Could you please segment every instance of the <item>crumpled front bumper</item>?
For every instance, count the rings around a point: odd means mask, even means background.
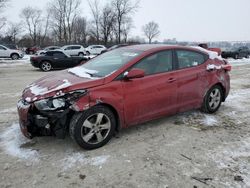
[[[19,100],[17,104],[17,107],[19,119],[19,123],[21,131],[25,137],[29,138],[30,140],[32,137],[32,136],[28,131],[28,126],[30,125],[30,121],[28,119],[28,112],[30,108],[31,105],[26,102],[23,100]]]

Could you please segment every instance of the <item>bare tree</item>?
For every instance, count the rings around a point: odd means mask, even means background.
[[[117,38],[118,36],[117,42],[120,43],[121,43],[122,25],[124,23],[124,19],[128,18],[128,17],[136,11],[139,6],[139,1],[138,1],[134,4],[130,1],[132,0],[112,0],[112,7],[114,8],[116,16],[117,24],[118,28],[117,31]]]
[[[96,0],[92,1],[88,0],[89,7],[90,7],[93,19],[94,25],[92,29],[90,30],[91,34],[95,37],[97,42],[99,43],[100,37],[100,30],[99,32],[100,25],[101,13],[101,9],[99,0]]]
[[[8,0],[0,0],[0,15],[3,11],[5,7],[6,9],[7,3],[10,1]],[[0,17],[0,30],[5,26],[6,22],[6,18],[4,17]]]
[[[160,33],[159,26],[156,22],[152,21],[148,23],[149,24],[144,25],[142,29],[144,33],[144,34],[148,39],[150,44],[152,41],[152,39],[158,36],[159,36]]]
[[[41,25],[40,25],[42,21],[41,17],[42,13],[42,10],[28,6],[23,9],[21,13],[21,17],[22,17],[27,27],[30,36],[33,41],[33,45],[37,45],[39,32],[39,28],[41,28]]]
[[[115,25],[114,22],[115,24],[115,14],[111,7],[108,5],[107,5],[103,8],[102,15],[100,22],[100,32],[101,32],[104,44],[107,45],[108,43],[109,38],[110,38]]]
[[[75,24],[73,24],[73,26],[72,30],[74,43],[81,43],[86,44],[87,34],[88,36],[87,29],[87,20],[83,17],[77,17],[75,20]]]
[[[23,31],[20,23],[10,23],[9,26],[7,33],[8,33],[8,36],[10,36],[12,41],[16,44],[16,39],[19,34]]]
[[[67,44],[72,42],[72,32],[76,18],[79,13],[79,8],[81,1],[79,0],[54,0],[53,2],[49,4],[49,12],[51,13],[52,19],[52,25],[53,31],[57,36],[59,43],[63,42]]]

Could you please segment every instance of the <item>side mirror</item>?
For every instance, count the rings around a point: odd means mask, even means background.
[[[127,75],[126,73],[125,76],[128,80],[129,79],[141,78],[145,76],[145,71],[141,69],[135,68],[131,69],[128,73],[127,71]]]

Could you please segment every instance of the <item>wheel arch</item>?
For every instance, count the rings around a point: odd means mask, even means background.
[[[222,102],[225,102],[226,96],[226,89],[224,85],[220,82],[218,82],[216,83],[209,88],[211,88],[217,85],[221,87],[223,96],[222,97]]]
[[[118,133],[121,128],[121,126],[120,117],[118,112],[112,105],[105,103],[101,103],[94,106],[101,106],[106,107],[112,111],[115,117],[116,123],[116,127],[115,129]]]
[[[14,52],[13,51],[10,55],[11,58],[13,54],[14,55],[18,55],[19,58],[20,56],[18,53]]]

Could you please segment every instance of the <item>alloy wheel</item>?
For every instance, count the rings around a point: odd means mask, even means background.
[[[218,88],[214,88],[211,92],[209,98],[209,103],[208,101],[209,106],[212,110],[216,109],[220,104],[221,98],[221,93],[219,89]]]
[[[52,67],[50,63],[48,62],[43,62],[41,66],[42,70],[45,71],[50,71]]]
[[[108,135],[111,129],[111,122],[109,118],[109,117],[102,113],[97,113],[95,114],[90,116],[86,119],[82,125],[81,130],[81,136],[84,141],[89,144],[97,144],[103,141]]]

